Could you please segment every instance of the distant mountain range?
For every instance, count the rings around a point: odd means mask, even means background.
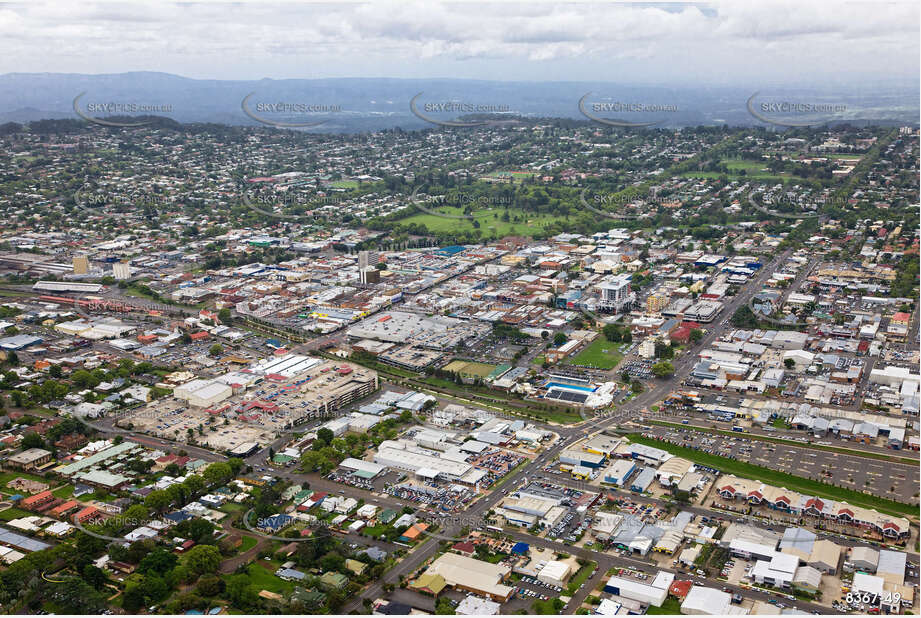
[[[77,108],[95,118],[147,114],[164,116],[183,123],[207,122],[231,125],[259,125],[259,119],[272,123],[323,123],[309,130],[320,132],[354,132],[392,128],[415,129],[436,126],[412,113],[410,103],[417,94],[416,107],[421,114],[440,121],[475,116],[477,111],[501,110],[500,117],[561,118],[588,121],[579,108],[579,100],[590,92],[585,105],[600,117],[637,122],[654,121],[656,127],[669,128],[700,125],[767,126],[749,114],[746,104],[754,92],[742,88],[686,87],[676,88],[618,84],[607,82],[501,82],[455,79],[409,79],[363,78],[260,80],[201,80],[154,72],[135,72],[99,75],[45,73],[37,74],[15,73],[0,75],[0,122],[25,122],[45,119],[78,118],[73,100],[81,94]],[[760,99],[819,101],[847,108],[827,116],[832,122],[917,126],[919,117],[918,84],[839,94],[831,91],[785,91],[761,89]],[[671,106],[664,112],[622,113],[616,104]],[[305,113],[303,106],[334,106],[330,113]],[[136,111],[132,106],[157,106],[156,111]],[[440,111],[444,102],[453,104],[448,111]],[[281,113],[272,103],[286,106]],[[241,104],[251,93],[246,105],[249,115]]]

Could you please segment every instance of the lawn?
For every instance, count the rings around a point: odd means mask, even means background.
[[[52,491],[53,495],[58,498],[63,499],[67,499],[73,496],[74,486],[69,484],[59,488]]]
[[[52,483],[39,476],[22,472],[14,471],[0,473],[0,489],[11,492],[14,491],[7,488],[7,484],[17,478],[22,478],[41,482],[52,486]],[[14,493],[19,493],[18,491]]]
[[[580,568],[575,575],[571,578],[566,591],[567,595],[571,596],[575,594],[588,578],[593,570],[597,567],[597,563],[593,562],[590,562]]]
[[[428,212],[420,212],[402,219],[398,222],[405,225],[412,223],[423,224],[431,232],[462,232],[480,229],[484,238],[497,238],[509,235],[530,235],[542,231],[546,225],[564,219],[553,215],[529,212],[516,208],[508,208],[510,221],[502,221],[503,214],[507,211],[504,207],[487,208],[475,210],[471,213],[472,219],[441,217],[434,212],[458,216],[463,214],[463,208],[430,203],[422,205]],[[479,228],[474,227],[474,220],[479,224]]]
[[[790,427],[785,418],[780,416],[779,416],[773,420],[772,425],[774,428],[781,429],[787,429]]]
[[[663,603],[661,607],[649,606],[646,615],[680,615],[680,603],[676,598],[669,596]]]
[[[333,181],[329,183],[329,186],[335,188],[347,189],[351,189],[358,188],[360,184],[358,181],[352,180],[339,180],[337,181]]]
[[[0,521],[8,522],[12,520],[32,515],[32,513],[23,510],[16,507],[11,507],[3,511],[0,511]]]
[[[247,536],[241,536],[241,545],[237,549],[238,554],[242,554],[251,549],[259,542],[255,537]]]
[[[559,598],[552,598],[546,601],[538,600],[534,601],[532,608],[537,615],[553,615],[558,614],[560,609],[562,609],[563,603]]]
[[[293,590],[296,585],[292,582],[288,582],[279,578],[260,564],[255,563],[248,565],[247,573],[252,583],[260,589],[264,589],[273,592],[285,595],[289,595]]]
[[[629,439],[634,442],[663,449],[675,455],[697,463],[718,469],[725,473],[757,480],[807,494],[844,501],[894,515],[913,517],[918,517],[918,508],[914,506],[800,477],[752,464],[698,451],[690,448],[648,438],[638,434],[628,434]]]
[[[623,359],[623,355],[618,349],[620,345],[609,341],[604,336],[599,336],[590,344],[575,356],[565,360],[564,364],[572,365],[587,366],[607,370],[615,368]]]
[[[683,172],[678,175],[688,178],[706,178],[715,179],[725,175],[732,178],[744,178],[756,180],[762,180],[786,182],[793,180],[792,176],[788,174],[776,174],[766,170],[767,162],[763,161],[759,161],[738,159],[724,159],[720,162],[728,167],[728,172],[725,174],[718,172],[692,171]],[[744,175],[738,173],[744,169]]]

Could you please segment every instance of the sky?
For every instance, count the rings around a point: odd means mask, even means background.
[[[36,1],[0,4],[0,73],[118,73],[132,71],[158,71],[200,79],[322,78],[329,77],[462,78],[508,81],[608,81],[643,84],[758,86],[778,83],[835,86],[880,83],[917,84],[919,73],[921,10],[918,2],[731,1],[710,4],[577,2],[532,0],[525,2],[349,1],[333,3],[272,1],[149,3],[145,1]]]

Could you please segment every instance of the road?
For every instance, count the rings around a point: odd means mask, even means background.
[[[678,386],[687,376],[697,360],[697,352],[712,343],[737,309],[748,302],[760,289],[778,263],[788,257],[792,250],[787,250],[764,266],[758,275],[726,302],[718,322],[708,328],[704,338],[673,361],[676,372],[671,378],[649,381],[647,389],[615,410],[606,412],[573,426],[551,426],[541,423],[534,423],[558,434],[560,438],[536,459],[512,473],[502,484],[503,489],[490,492],[477,500],[459,516],[441,518],[438,536],[430,536],[416,546],[381,578],[352,598],[342,609],[343,613],[361,610],[364,599],[373,600],[383,595],[385,584],[398,584],[401,577],[412,574],[440,551],[441,538],[456,536],[473,521],[485,521],[487,512],[501,500],[509,489],[517,487],[527,477],[543,476],[542,468],[557,457],[561,450],[585,436],[646,414],[648,408]],[[329,481],[315,474],[302,474],[291,469],[270,467],[266,462],[271,448],[278,449],[290,438],[285,434],[244,461],[249,465],[294,482],[309,483],[312,489],[352,495],[384,507],[401,509],[405,503],[388,495],[379,494]],[[508,529],[505,533],[518,540],[571,553],[598,563],[598,572],[576,594],[566,611],[574,614],[584,599],[602,580],[609,569],[615,567],[628,567],[652,570],[652,564],[636,558],[598,552],[543,539],[519,530]],[[159,448],[179,448],[207,461],[219,461],[225,458],[208,450],[180,443],[138,436],[115,427],[104,419],[91,425],[104,432],[119,433],[134,441]],[[831,614],[831,609],[818,605],[796,602],[797,606],[810,611]],[[765,600],[772,597],[764,593],[733,588],[748,597]],[[717,580],[694,577],[695,581],[719,588],[725,587],[725,583]],[[324,344],[341,341],[341,334],[321,337]],[[690,506],[691,511],[713,516],[715,512]],[[307,344],[304,349],[317,349],[314,345]],[[451,397],[438,393],[439,398],[447,399]]]

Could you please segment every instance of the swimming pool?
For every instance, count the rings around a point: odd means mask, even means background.
[[[554,388],[574,390],[585,392],[595,392],[596,388],[574,385],[566,384],[555,382],[548,382],[544,387],[548,389]]]

